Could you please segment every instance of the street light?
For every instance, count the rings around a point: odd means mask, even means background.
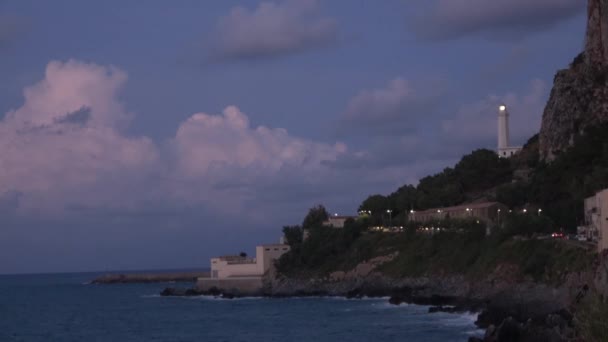
[[[527,209],[523,209],[523,213],[527,213]]]
[[[540,216],[542,211],[543,210],[539,208],[538,211],[538,215]]]
[[[388,209],[390,210],[387,210],[387,212],[389,215],[389,227],[392,227],[392,210]]]

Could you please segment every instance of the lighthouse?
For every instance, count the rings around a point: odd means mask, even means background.
[[[509,114],[507,109],[505,105],[499,105],[498,122],[498,149],[501,150],[507,148],[509,145],[509,128],[508,124]]]
[[[497,153],[499,157],[504,158],[508,158],[512,156],[518,152],[522,147],[516,147],[510,146],[509,137],[509,112],[507,106],[503,104],[498,107],[498,140]]]

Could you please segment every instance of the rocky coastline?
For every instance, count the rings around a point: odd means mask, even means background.
[[[398,305],[403,303],[429,306],[429,312],[478,313],[475,324],[486,331],[484,338],[471,338],[471,341],[576,341],[576,330],[573,318],[575,304],[590,291],[601,291],[606,288],[605,275],[597,272],[572,272],[564,275],[559,283],[552,284],[532,279],[524,279],[513,265],[501,265],[492,273],[476,279],[459,275],[442,275],[394,279],[384,275],[375,268],[393,257],[386,256],[381,260],[372,260],[359,265],[349,272],[335,272],[322,278],[273,275],[266,276],[264,288],[256,292],[243,292],[235,290],[213,288],[207,291],[201,291],[195,288],[185,289],[167,288],[162,291],[161,296],[211,296],[229,299],[252,296],[274,298],[301,297],[343,297],[353,299],[368,297],[388,297],[391,304]]]

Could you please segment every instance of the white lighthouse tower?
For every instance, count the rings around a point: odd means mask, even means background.
[[[508,158],[512,156],[518,152],[522,147],[514,147],[510,146],[509,139],[509,113],[506,105],[500,105],[498,109],[498,144],[497,153],[500,157],[504,158]]]

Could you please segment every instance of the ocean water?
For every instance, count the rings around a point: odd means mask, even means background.
[[[470,336],[483,334],[474,326],[475,314],[428,313],[428,307],[412,305],[391,306],[386,299],[371,299],[351,300],[336,298],[312,298],[268,299],[248,298],[231,300],[206,297],[174,298],[161,297],[157,294],[166,286],[186,286],[190,284],[145,284],[91,285],[86,283],[97,274],[67,274],[0,276],[0,341],[189,341],[241,341],[245,342],[296,341],[383,341],[466,341]]]

